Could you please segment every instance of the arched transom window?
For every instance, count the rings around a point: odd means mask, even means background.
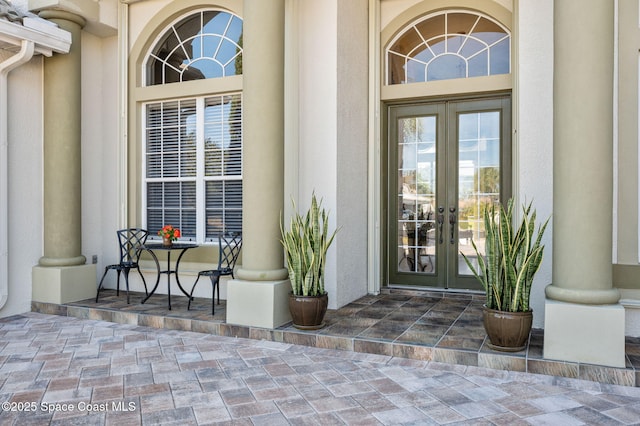
[[[510,34],[504,27],[488,17],[480,14],[464,11],[448,11],[423,17],[404,28],[389,44],[386,51],[387,65],[387,84],[400,84],[503,74],[510,73]]]
[[[189,16],[180,20],[168,28],[154,45],[146,60],[146,86],[193,80],[230,76],[242,74],[242,19],[235,15],[226,11],[206,10]]]

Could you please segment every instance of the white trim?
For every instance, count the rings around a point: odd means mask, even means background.
[[[128,219],[127,217],[128,207],[128,104],[129,100],[128,95],[128,55],[129,31],[129,3],[123,1],[119,4],[118,13],[119,24],[118,39],[119,82],[120,128],[118,146],[117,144],[118,168],[117,182],[118,194],[117,192],[119,210],[118,211],[118,228],[121,229],[128,227]]]
[[[199,153],[204,153],[205,146],[204,141],[205,134],[204,125],[205,97],[196,98],[196,241],[201,242],[205,242],[205,226],[197,226],[205,223],[205,187],[206,183],[205,178],[205,155]]]
[[[146,205],[147,195],[146,160],[146,149],[147,139],[144,132],[147,120],[147,103],[143,103],[140,108],[140,118],[141,138],[141,148],[140,163],[141,177],[140,181],[141,189],[141,226],[146,228],[147,220],[147,210]],[[150,237],[157,230],[150,230]]]
[[[619,20],[618,16],[619,10],[619,0],[614,0],[614,41],[613,52],[614,56],[613,71],[613,110],[612,114],[613,124],[613,177],[612,200],[612,263],[616,265],[618,257],[618,210],[619,188],[618,182],[619,174],[618,156],[619,154],[619,110],[618,106],[619,98],[619,68],[618,64],[619,52]]]
[[[368,292],[372,294],[379,294],[381,289],[381,266],[382,262],[381,243],[381,199],[380,195],[381,185],[380,119],[380,39],[381,34],[380,13],[380,0],[369,0],[369,52],[373,52],[369,57],[369,102],[368,157],[368,219],[367,223],[368,229]]]
[[[640,165],[640,114],[639,112],[638,128],[638,134],[637,138],[636,145],[638,149],[638,165]],[[638,93],[636,94],[638,98],[638,111],[640,111],[640,73],[638,73]],[[640,264],[640,225],[638,228],[638,261]],[[640,224],[640,193],[638,199],[638,221]],[[638,185],[640,188],[640,167],[638,167]],[[638,70],[640,70],[640,54],[638,54]]]
[[[520,150],[519,135],[518,131],[520,123],[520,109],[519,101],[520,83],[518,65],[519,67],[519,51],[516,47],[519,40],[519,25],[512,25],[513,30],[511,34],[511,62],[510,66],[512,79],[511,106],[512,113],[511,146],[511,198],[513,198],[515,205],[519,206],[523,204],[520,195],[520,184],[519,180],[520,160]],[[513,23],[519,22],[519,1],[515,1],[513,11]],[[520,216],[519,209],[515,209]],[[519,216],[516,220],[520,220]]]
[[[300,135],[299,120],[299,64],[300,60],[299,31],[298,0],[286,0],[285,5],[285,74],[284,83],[285,111],[284,144],[285,173],[284,186],[284,198],[283,215],[286,222],[293,213],[292,199],[296,200],[300,199],[299,188],[300,164],[299,153],[300,149],[299,144]]]
[[[61,53],[68,53],[72,42],[70,33],[58,27],[40,19],[36,18],[24,17],[22,25],[0,19],[0,41],[15,45],[20,46],[22,40],[28,40],[34,42],[34,53],[38,53],[47,56],[52,56],[52,52]]]

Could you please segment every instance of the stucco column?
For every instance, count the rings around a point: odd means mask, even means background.
[[[618,305],[619,293],[612,285],[612,240],[613,136],[614,4],[609,0],[592,0],[587,8],[582,0],[555,0],[554,5],[554,108],[553,283],[546,288],[545,356],[569,360],[624,366],[624,310]],[[606,356],[616,361],[586,358],[580,354],[561,356],[568,350],[602,352],[581,344],[598,341],[600,348],[608,345],[594,336],[601,334],[618,352],[620,340],[622,332],[622,352]],[[620,329],[620,313],[623,322]]]
[[[60,10],[44,10],[38,14],[71,33],[72,43],[68,54],[44,58],[44,89],[43,174],[44,256],[40,258],[39,265],[33,269],[33,298],[38,301],[57,302],[90,297],[95,293],[95,265],[85,265],[86,259],[81,253],[81,179],[81,32],[86,20],[78,15]]]
[[[276,327],[289,320],[286,299],[289,288],[280,239],[279,224],[284,198],[284,0],[243,0],[243,222],[243,236],[242,265],[235,275],[237,279],[229,282],[227,308],[227,322],[231,323],[269,327]]]

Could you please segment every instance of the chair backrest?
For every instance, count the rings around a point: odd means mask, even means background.
[[[118,230],[117,232],[120,248],[120,263],[138,263],[140,252],[139,246],[144,245],[149,234],[147,230],[139,228],[129,228]]]
[[[218,235],[219,247],[219,256],[218,269],[223,275],[232,273],[242,247],[242,237],[240,233],[230,233],[225,235],[221,234]]]

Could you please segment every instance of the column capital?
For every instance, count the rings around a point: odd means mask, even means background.
[[[42,18],[49,19],[55,18],[64,19],[69,19],[62,16],[44,16],[41,12],[65,12],[81,17],[84,23],[79,24],[83,30],[99,37],[107,37],[116,36],[118,31],[118,9],[120,4],[119,0],[110,1],[86,0],[28,0],[29,10],[35,13],[39,13]]]
[[[44,19],[58,19],[67,20],[78,24],[82,28],[86,25],[87,21],[99,21],[100,13],[100,7],[98,1],[76,0],[29,0],[28,4],[29,10],[37,14]]]
[[[39,12],[38,16],[44,19],[49,20],[68,21],[78,25],[82,29],[86,25],[87,21],[81,16],[73,13],[60,10],[43,10]]]

